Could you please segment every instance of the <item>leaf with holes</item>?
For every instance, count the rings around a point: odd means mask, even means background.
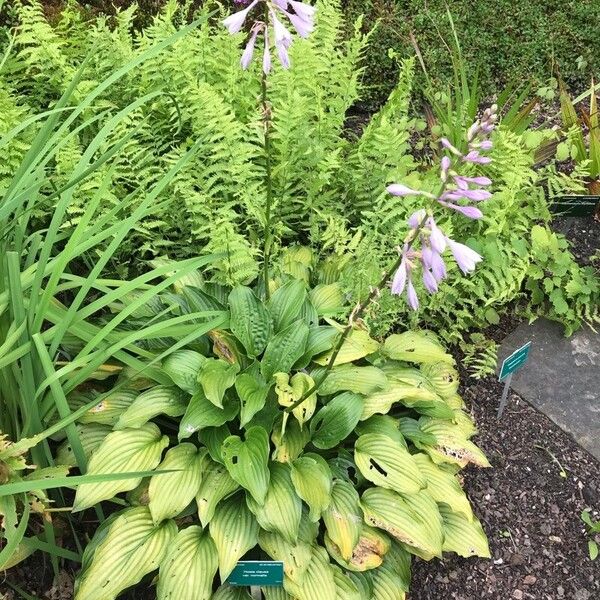
[[[380,531],[363,524],[357,544],[354,548],[350,560],[345,560],[342,556],[339,547],[332,541],[328,534],[325,534],[325,544],[330,555],[343,567],[348,570],[356,572],[361,572],[375,569],[382,564],[383,558],[390,548],[390,541],[388,537]]]

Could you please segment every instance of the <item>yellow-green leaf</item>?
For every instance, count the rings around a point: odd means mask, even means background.
[[[78,420],[81,423],[96,423],[108,425],[113,425],[118,421],[120,417],[130,406],[138,396],[137,390],[122,389],[114,392],[106,396],[93,407],[81,416]],[[84,398],[87,403],[91,398]]]
[[[236,391],[240,399],[241,406],[240,419],[240,426],[243,427],[249,423],[256,413],[258,413],[264,406],[271,386],[265,380],[260,373],[258,364],[254,363],[250,368],[237,376],[235,383]]]
[[[224,465],[218,463],[214,461],[208,460],[202,475],[202,480],[196,498],[198,509],[198,514],[200,521],[204,527],[209,523],[213,516],[217,505],[223,500],[235,492],[240,486],[232,479]]]
[[[329,553],[341,566],[350,571],[361,572],[378,568],[383,563],[383,558],[390,548],[390,541],[385,534],[376,529],[372,528],[367,525],[363,525],[361,531],[359,539],[354,549],[350,560],[345,560],[342,556],[339,548],[331,539],[327,533],[324,539],[326,547]]]
[[[200,370],[207,359],[199,353],[195,351],[187,349],[181,349],[172,353],[163,361],[162,366],[163,371],[169,376],[175,385],[189,394],[192,395],[197,392],[199,384],[198,377]]]
[[[200,370],[199,379],[207,399],[219,408],[223,408],[223,399],[226,391],[234,385],[239,368],[237,363],[232,364],[220,359],[207,359]]]
[[[291,469],[291,479],[297,494],[308,505],[310,512],[309,517],[311,521],[316,522],[320,519],[321,513],[329,506],[332,483],[332,476],[328,464],[323,460],[319,460],[315,457],[307,456],[303,456],[292,462]]]
[[[330,504],[327,509],[323,512],[322,517],[326,527],[327,534],[332,542],[339,548],[340,554],[344,560],[350,561],[355,547],[360,537],[363,518],[358,493],[348,481],[335,480],[332,487]]]
[[[275,383],[275,391],[278,397],[279,404],[284,407],[288,407],[301,398],[306,391],[311,390],[315,383],[313,379],[308,375],[299,371],[290,378],[287,373],[277,373],[274,375]],[[302,428],[303,424],[312,417],[316,408],[317,400],[317,395],[314,393],[309,396],[297,407],[293,409],[292,413]],[[284,413],[284,420],[287,420],[287,413]]]
[[[334,394],[340,391],[350,391],[359,394],[368,395],[386,389],[388,385],[388,381],[384,372],[375,366],[358,366],[351,364],[346,364],[335,367],[330,371],[325,380],[318,390],[319,395],[325,396]],[[325,373],[325,367],[320,367],[315,369],[311,372],[311,376],[317,381],[321,379]]]
[[[126,429],[114,432],[108,435],[92,456],[88,466],[87,475],[147,471],[155,468],[159,463],[163,449],[168,446],[169,440],[167,436],[162,436],[159,429],[156,425],[149,423],[137,429]],[[140,483],[141,477],[123,480],[81,484],[77,490],[73,507],[74,512],[86,509],[104,500],[110,499],[120,492],[131,490]]]
[[[274,560],[283,562],[285,576],[295,582],[301,583],[312,559],[312,545],[303,540],[299,539],[295,543],[291,543],[286,540],[279,534],[261,530],[258,539],[260,547]]]
[[[375,352],[379,349],[379,343],[370,337],[369,333],[363,329],[354,328],[345,339],[335,360],[335,366],[353,362]],[[333,351],[329,351],[315,358],[314,362],[321,365],[328,365]]]
[[[174,386],[170,386],[158,385],[140,394],[120,417],[115,426],[115,429],[123,429],[133,427],[139,427],[153,418],[161,414],[165,414],[174,417],[183,415],[186,410],[187,404],[188,396],[178,388]]]
[[[411,556],[399,544],[392,542],[390,549],[384,559],[382,566],[371,572],[372,584],[373,588],[372,593],[371,600],[404,600],[410,584],[411,576]]]
[[[347,392],[339,395],[329,401],[327,405],[320,409],[310,422],[310,427],[312,443],[319,449],[328,449],[337,446],[342,440],[346,439],[357,425],[363,410],[363,396],[351,392]]]
[[[77,434],[82,446],[85,455],[88,460],[94,451],[101,445],[104,440],[112,431],[112,426],[95,423],[87,424],[76,424]],[[58,448],[56,452],[55,461],[56,465],[77,466],[77,461],[69,441],[67,438]]]
[[[191,398],[180,424],[178,436],[180,440],[188,438],[196,432],[207,427],[218,427],[231,420],[236,416],[239,410],[239,404],[235,401],[226,399],[222,409],[216,406],[206,398],[204,393],[201,389]]]
[[[443,503],[439,505],[439,510],[443,520],[443,527],[444,535],[443,550],[449,552],[454,552],[463,557],[468,558],[473,556],[477,556],[485,558],[490,558],[490,553],[487,539],[480,522],[477,518],[468,519],[461,513],[453,512],[451,508],[446,504]]]
[[[301,429],[299,423],[295,420],[293,420],[286,426],[284,432],[280,422],[276,423],[272,433],[271,438],[275,447],[272,458],[279,462],[290,462],[296,459],[303,451],[310,440],[310,434],[308,426]]]
[[[212,600],[213,580],[218,568],[218,555],[215,545],[208,533],[198,526],[191,526],[179,532],[170,545],[169,551],[160,565],[157,593],[157,600]]]
[[[298,583],[288,578],[284,578],[284,588],[287,593],[298,600],[337,600],[337,589],[335,581],[334,571],[329,562],[327,553],[324,548],[318,546],[313,548],[313,552],[311,562],[300,583]]]
[[[300,280],[291,279],[276,290],[271,297],[268,308],[273,320],[274,331],[278,332],[286,328],[299,318],[301,310],[307,296],[305,283]]]
[[[386,356],[394,360],[418,363],[436,362],[441,361],[453,364],[455,360],[444,349],[436,335],[429,331],[423,330],[418,331],[408,331],[401,334],[394,334],[385,339],[381,352]]]

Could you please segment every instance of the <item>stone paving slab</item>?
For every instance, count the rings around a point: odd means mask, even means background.
[[[564,337],[561,325],[544,319],[539,319],[532,324],[523,323],[502,342],[499,354],[499,364],[515,350],[527,342],[532,341],[529,359],[525,366],[512,377],[511,389],[544,413],[578,442],[585,449],[600,461],[600,335],[587,328],[579,331],[569,338]],[[501,418],[508,418],[506,414]]]

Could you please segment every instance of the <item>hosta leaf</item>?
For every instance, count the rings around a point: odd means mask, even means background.
[[[310,363],[312,358],[331,349],[332,348],[339,333],[335,327],[314,325],[309,328],[309,331],[304,354],[295,364],[293,369],[299,369],[306,368]]]
[[[104,474],[147,471],[155,468],[159,463],[163,449],[169,445],[168,436],[162,436],[158,427],[153,424],[147,424],[137,429],[127,429],[113,432],[107,436],[92,456],[88,466],[87,474]],[[117,493],[133,489],[140,483],[141,478],[86,484],[80,485],[76,493],[72,512],[80,511],[92,506],[101,501],[114,497]]]
[[[172,470],[173,472],[153,476],[150,480],[148,493],[149,497],[149,508],[155,523],[158,523],[165,519],[174,517],[181,513],[196,496],[201,482],[204,459],[207,453],[206,449],[200,450],[191,443],[182,443],[168,450],[164,459],[156,470]]]
[[[308,568],[302,578],[300,583],[288,578],[284,578],[284,588],[287,593],[297,600],[337,600],[337,590],[335,582],[334,571],[329,562],[327,553],[325,549],[318,546],[313,548],[312,558]]]
[[[344,560],[350,561],[354,549],[360,538],[363,518],[358,493],[348,481],[335,480],[332,487],[330,504],[322,515],[329,538],[339,549],[340,554]]]
[[[245,362],[244,348],[234,335],[227,331],[219,330],[212,330],[207,334],[213,343],[213,352],[217,357],[222,359],[231,364],[238,363],[242,369]]]
[[[384,434],[370,433],[358,438],[355,445],[354,461],[364,477],[371,482],[381,487],[391,489],[403,494],[415,494],[426,486],[426,482],[412,456],[403,445]]]
[[[344,304],[344,297],[342,287],[338,282],[328,284],[320,284],[311,289],[310,294],[310,299],[318,314],[322,316],[332,315],[343,310]]]
[[[161,414],[165,414],[173,417],[183,415],[186,411],[188,396],[178,388],[173,386],[158,385],[140,394],[120,417],[115,426],[115,429],[123,429],[131,427],[139,427],[153,418]]]
[[[219,408],[223,408],[223,399],[226,391],[234,385],[239,368],[238,363],[231,364],[219,359],[207,359],[201,369],[199,376],[199,381],[202,386],[205,395],[213,404]]]
[[[76,425],[77,435],[82,445],[85,456],[88,460],[92,454],[102,443],[108,434],[112,433],[112,426],[93,423],[88,424],[80,424]],[[56,465],[76,466],[77,462],[68,438],[58,448],[56,452],[55,461]]]
[[[309,517],[311,521],[316,522],[320,519],[321,513],[329,506],[332,483],[332,476],[329,467],[325,461],[319,461],[309,456],[304,456],[295,460],[291,466],[291,479],[297,494],[308,506],[310,510]]]
[[[399,428],[398,419],[385,415],[374,415],[368,419],[359,423],[355,430],[358,435],[375,434],[383,434],[401,445],[402,447],[407,448],[407,443]]]
[[[338,567],[331,565],[334,575],[334,580],[336,588],[336,600],[363,600],[358,587],[356,583],[350,578]]]
[[[420,331],[408,331],[401,334],[394,334],[389,336],[385,341],[381,350],[384,355],[394,360],[416,363],[441,362],[454,363],[452,356],[446,353],[438,338],[431,332],[422,330]]]
[[[359,539],[354,549],[350,560],[345,560],[342,556],[339,548],[331,539],[328,534],[325,534],[325,545],[330,555],[342,566],[348,570],[359,572],[375,569],[382,564],[384,555],[387,553],[390,547],[390,539],[377,529],[375,529],[363,524]]]
[[[118,421],[120,417],[130,406],[138,396],[137,390],[122,389],[111,393],[98,402],[98,404],[82,415],[78,420],[81,423],[95,423],[109,425],[113,425]],[[84,400],[87,402],[92,398]]]
[[[264,503],[260,504],[251,498],[247,499],[248,506],[255,516],[262,529],[279,534],[288,542],[293,544],[297,541],[300,522],[302,515],[302,503],[295,491],[291,478],[289,465],[282,463],[275,462],[270,464],[270,481]]]
[[[215,297],[198,287],[190,286],[185,286],[182,291],[182,294],[187,302],[190,312],[218,311],[225,310],[226,307]]]
[[[229,436],[223,443],[221,450],[224,463],[232,478],[244,488],[249,491],[253,499],[260,505],[264,504],[269,486],[270,475],[268,466],[269,458],[269,441],[267,432],[262,427],[251,427],[245,433],[244,441],[238,436]]]
[[[211,427],[219,427],[234,418],[238,412],[239,408],[238,403],[233,400],[226,400],[222,408],[217,407],[211,402],[206,397],[203,391],[198,391],[191,399],[180,423],[179,434],[179,440],[188,438],[194,433],[204,428]]]
[[[402,496],[388,489],[376,487],[365,490],[360,503],[365,515],[365,522],[374,527],[385,530],[396,539],[420,551],[424,554],[434,556],[441,556],[442,546],[442,521],[435,502],[424,492],[408,496]]]
[[[293,366],[304,353],[308,336],[309,327],[304,321],[296,321],[276,334],[269,342],[261,361],[261,371],[267,382],[270,382],[273,375],[278,372],[290,372]]]
[[[445,504],[439,504],[439,510],[443,520],[443,527],[444,535],[443,550],[449,552],[454,552],[463,557],[468,558],[473,556],[477,556],[485,558],[490,558],[490,553],[487,539],[480,522],[476,518],[468,519],[461,513],[453,512],[449,506]]]
[[[265,307],[249,287],[237,286],[231,292],[228,299],[230,310],[230,329],[244,347],[248,355],[253,358],[263,353],[272,332],[271,316]]]
[[[240,426],[243,427],[264,407],[270,388],[260,373],[258,365],[255,363],[248,369],[241,374],[237,376],[235,383],[236,391],[240,399],[241,406],[240,419]]]
[[[290,595],[281,587],[267,586],[261,588],[263,594],[266,600],[296,600]]]
[[[444,399],[450,398],[457,393],[459,382],[459,375],[457,370],[450,364],[446,362],[437,362],[433,363],[428,363],[421,365],[421,371],[428,380],[437,394]]]
[[[103,539],[95,549],[91,563],[85,566],[80,576],[75,596],[75,600],[112,600],[123,590],[139,582],[142,577],[158,568],[177,533],[177,527],[173,521],[167,521],[157,526],[153,523],[148,507],[135,507],[124,511],[114,520],[103,534]]]
[[[275,383],[275,391],[277,395],[279,404],[284,407],[290,407],[293,403],[301,398],[308,390],[312,389],[315,383],[313,379],[305,373],[300,372],[293,375],[290,380],[288,373],[277,373],[274,375]],[[304,400],[300,405],[293,409],[292,413],[302,428],[304,423],[312,417],[316,408],[317,400],[316,393],[313,393]],[[284,413],[284,424],[287,420],[288,414]]]
[[[234,586],[227,584],[223,584],[225,585],[221,585],[213,595],[211,600],[253,600],[253,598],[244,587]]]
[[[303,540],[299,539],[293,545],[278,534],[261,530],[259,534],[259,544],[262,549],[271,559],[283,562],[285,576],[300,584],[312,559],[312,545]]]
[[[199,388],[198,377],[200,370],[207,359],[199,353],[192,350],[182,349],[172,353],[163,361],[162,366],[163,371],[169,376],[175,385],[192,396]]]
[[[215,545],[208,533],[198,526],[191,526],[179,532],[170,545],[169,551],[161,563],[159,573],[157,596],[157,600],[182,600],[186,599],[203,600],[212,600],[213,580],[218,568],[218,555]]]
[[[213,516],[217,505],[241,487],[232,479],[225,466],[213,461],[207,461],[204,471],[202,475],[202,480],[196,498],[199,518],[203,528],[209,523]]]
[[[419,421],[408,417],[401,417],[398,421],[400,431],[403,436],[415,443],[420,443],[430,445],[434,445],[437,439],[430,433],[423,432],[420,427]]]
[[[377,351],[379,347],[379,343],[370,337],[369,333],[363,329],[353,329],[344,341],[340,350],[335,360],[335,366],[340,365],[358,360]],[[321,365],[328,365],[332,354],[332,350],[315,358],[314,362]]]
[[[273,320],[274,331],[278,332],[286,328],[298,319],[304,303],[307,297],[306,286],[302,280],[292,279],[277,289],[271,297],[268,308]]]
[[[243,495],[239,494],[218,504],[209,525],[210,534],[216,546],[219,558],[219,572],[221,581],[225,582],[227,578],[241,557],[257,544],[259,527],[254,515],[248,509]]]
[[[469,501],[466,495],[455,476],[436,465],[425,453],[418,452],[413,457],[420,471],[427,481],[427,493],[438,503],[443,502],[450,506],[454,512],[463,514],[467,519],[471,519],[473,515],[472,509]]]
[[[346,364],[332,368],[318,391],[319,395],[325,396],[334,394],[340,391],[350,391],[359,394],[368,395],[384,389],[388,386],[388,381],[385,373],[376,367],[372,366],[356,366],[352,364]],[[310,374],[317,382],[321,379],[325,372],[325,367],[315,368]]]
[[[282,427],[279,422],[274,426],[271,438],[275,447],[272,458],[279,462],[291,462],[300,456],[311,438],[308,426],[300,430],[300,425],[295,419],[287,425],[282,433]]]
[[[384,558],[383,565],[376,570],[371,572],[373,589],[371,599],[374,600],[404,600],[410,584],[411,578],[410,565],[411,567],[411,556],[399,544],[392,542],[390,549]]]
[[[357,425],[363,410],[363,397],[357,394],[346,392],[335,397],[314,416],[310,423],[312,442],[317,448],[324,449],[333,448],[348,436]]]

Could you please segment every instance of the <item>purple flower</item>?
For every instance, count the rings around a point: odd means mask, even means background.
[[[241,29],[251,9],[257,4],[259,0],[253,0],[253,2],[246,8],[231,15],[223,20],[223,24],[228,30],[230,34],[238,33]]]
[[[462,161],[478,164],[487,164],[493,161],[488,157],[481,156],[477,150],[471,150],[470,152],[462,157]]]
[[[448,177],[448,172],[450,168],[451,164],[451,161],[449,157],[445,156],[441,159],[441,172],[440,177],[442,181],[442,182],[446,182]]]
[[[474,270],[477,263],[481,261],[482,257],[476,252],[467,246],[458,242],[453,241],[449,238],[445,238],[456,262],[462,272],[466,274]]]
[[[425,196],[431,198],[435,198],[435,196],[429,192],[414,190],[402,184],[390,184],[386,189],[390,194],[398,196],[404,196],[413,195],[420,196],[418,195]]]
[[[410,307],[414,310],[418,309],[419,303],[418,298],[412,280],[412,270],[413,266],[411,261],[416,257],[416,253],[405,244],[402,250],[402,259],[392,281],[391,289],[391,293],[395,295],[401,295],[406,288],[407,294],[407,300]]]
[[[316,8],[308,4],[294,0],[289,0],[289,3],[292,7],[297,15],[303,20],[308,22],[312,22],[316,11]]]
[[[417,294],[411,279],[409,277],[407,287],[407,297],[408,303],[411,309],[416,311],[419,306],[419,302]]]
[[[256,40],[261,28],[259,25],[255,25],[252,32],[250,37],[244,50],[240,61],[241,67],[245,70],[248,68],[253,56]]]
[[[309,36],[312,31],[314,26],[312,21],[306,21],[299,16],[295,14],[291,14],[286,12],[288,18],[300,37],[305,38]]]
[[[474,201],[481,201],[486,200],[492,197],[491,193],[485,190],[457,189],[459,190],[450,190],[443,193],[440,199],[445,200],[453,200],[466,199]]]
[[[285,11],[286,10],[288,5],[288,1],[286,0],[273,0],[274,3],[281,9]]]
[[[440,254],[433,252],[431,258],[431,270],[433,275],[439,283],[441,281],[447,276],[447,273],[444,261]]]
[[[459,189],[467,190],[469,188],[469,184],[472,184],[480,186],[489,186],[492,182],[489,178],[485,177],[468,177],[455,175],[453,178],[455,182]]]
[[[453,145],[451,143],[447,138],[441,138],[441,143],[443,147],[447,149],[452,153],[458,156],[462,156],[462,153]]]
[[[424,209],[420,209],[412,214],[407,221],[410,228],[413,229],[417,229],[418,227],[424,219],[426,215],[426,211]]]
[[[491,140],[484,140],[479,144],[479,148],[480,148],[483,150],[491,150],[493,146],[493,144]]]
[[[478,208],[470,206],[462,206],[449,202],[441,201],[440,199],[440,203],[444,206],[452,209],[460,213],[469,218],[474,219],[479,219],[483,217],[483,213]]]
[[[432,248],[435,253],[440,254],[445,250],[446,246],[446,241],[445,237],[443,233],[440,229],[435,222],[434,218],[430,216],[427,222],[428,227],[430,232],[429,235],[429,242]]]
[[[424,286],[429,293],[435,293],[438,289],[438,285],[437,281],[432,272],[427,269],[423,269],[423,276],[422,274]]]
[[[393,279],[391,289],[392,294],[399,295],[403,293],[406,284],[407,276],[407,269],[406,258],[403,258],[401,262],[399,267],[396,272]]]

